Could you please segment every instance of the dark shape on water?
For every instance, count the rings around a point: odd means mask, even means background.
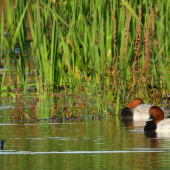
[[[130,108],[127,107],[125,108],[121,111],[121,119],[128,120],[133,120],[133,114]]]
[[[0,147],[1,149],[0,150],[3,150],[4,143],[7,141],[3,140],[0,140]]]
[[[152,139],[157,138],[157,133],[155,132],[151,132],[147,133],[148,132],[144,133],[146,137]]]
[[[128,127],[134,127],[134,122],[132,117],[129,117],[129,119],[125,118],[121,118],[121,123],[122,121],[123,126]]]
[[[144,132],[147,133],[155,133],[156,128],[157,128],[156,124],[154,124],[151,122],[146,122],[146,124],[144,128]]]

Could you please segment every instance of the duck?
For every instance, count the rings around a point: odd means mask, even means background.
[[[3,140],[0,140],[0,150],[3,150],[4,143],[7,141]]]
[[[170,132],[170,119],[168,118],[165,119],[164,117],[164,113],[162,109],[158,106],[151,106],[151,108],[149,110],[149,115],[150,115],[148,120],[146,121],[146,125],[144,127],[144,132],[147,133],[161,132],[162,133],[166,132]]]
[[[121,111],[120,115],[121,119],[126,120],[140,121],[144,121],[146,122],[148,120],[149,116],[149,109],[154,105],[149,104],[145,104],[143,100],[140,98],[135,98]],[[169,117],[170,115],[170,110],[169,108],[159,107],[161,108],[163,112],[165,117]]]

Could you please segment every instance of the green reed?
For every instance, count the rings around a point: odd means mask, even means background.
[[[38,76],[41,75],[41,83],[45,85],[49,82],[52,90],[56,83],[62,86],[68,86],[72,87],[79,86],[86,87],[86,92],[93,91],[97,97],[96,101],[98,112],[102,108],[106,113],[110,107],[118,113],[123,102],[124,106],[130,100],[134,97],[142,97],[146,102],[158,104],[164,94],[168,93],[170,89],[169,74],[170,70],[169,57],[169,49],[170,44],[169,37],[170,32],[168,19],[170,14],[169,8],[170,6],[170,1],[164,2],[160,0],[156,2],[152,0],[147,1],[123,0],[116,1],[112,0],[95,1],[86,0],[82,1],[78,0],[58,0],[54,1],[48,0],[30,0],[20,1],[16,0],[15,4],[16,9],[10,0],[8,4],[8,11],[7,24],[5,27],[4,14],[1,15],[1,26],[0,33],[1,41],[0,56],[3,51],[6,59],[6,68],[8,68],[9,77],[14,77],[14,69],[18,81],[25,90],[29,86],[38,86]],[[2,78],[1,87],[1,91],[6,90],[5,79],[6,70]],[[18,43],[20,50],[20,57],[16,58],[15,47]],[[8,80],[8,88],[12,86]],[[7,36],[4,36],[4,31],[7,31]],[[12,64],[13,60],[15,64],[15,69]],[[27,36],[30,31],[30,37]],[[34,74],[34,78],[30,77]],[[31,79],[30,83],[27,79]],[[28,40],[30,44],[28,47]]]

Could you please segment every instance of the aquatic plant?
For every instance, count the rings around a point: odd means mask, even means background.
[[[85,93],[92,91],[96,97],[95,106],[98,112],[102,110],[102,113],[108,113],[112,112],[118,114],[120,108],[133,98],[138,96],[142,98],[147,102],[156,104],[159,103],[163,95],[169,92],[170,88],[169,75],[170,70],[169,55],[169,23],[168,23],[170,3],[159,0],[156,2],[152,0],[147,1],[137,0],[126,0],[116,1],[112,0],[94,1],[86,0],[82,1],[78,0],[58,0],[54,1],[48,0],[34,0],[20,1],[16,0],[15,5],[9,0],[7,17],[6,19],[2,11],[1,19],[0,34],[1,41],[0,56],[0,63],[3,59],[1,55],[5,56],[4,72],[1,81],[1,92],[7,88],[13,88],[5,77],[8,72],[10,78],[16,77],[19,81],[20,86],[24,87],[24,91],[26,92],[27,87],[38,86],[38,76],[41,76],[41,84],[47,85],[49,81],[51,91],[56,86],[74,88],[77,86],[85,87]],[[15,51],[17,45],[21,51],[17,55]]]
[[[31,121],[37,121],[39,120],[38,117],[39,106],[42,101],[42,99],[47,91],[49,87],[49,84],[43,85],[41,85],[41,78],[42,77],[38,76],[38,89],[40,90],[35,89],[35,92],[28,96],[23,92],[23,88],[19,86],[19,83],[15,84],[14,84],[11,79],[11,85],[15,86],[14,87],[12,90],[8,91],[8,94],[12,99],[13,100],[12,105],[11,104],[9,101],[8,96],[5,96],[1,99],[6,102],[9,106],[10,104],[9,108],[11,111],[11,113],[13,121],[17,120],[19,122],[27,121],[25,120],[27,119]],[[27,111],[29,109],[31,109],[32,113],[31,115],[28,114],[25,108],[27,107]]]

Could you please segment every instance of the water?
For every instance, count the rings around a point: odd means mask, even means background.
[[[8,119],[10,115],[8,108],[0,111],[0,126],[1,130],[0,139],[5,139],[4,150],[0,150],[0,169],[21,169],[32,169],[36,170],[43,169],[86,169],[168,169],[170,166],[170,137],[166,136],[146,136],[143,131],[144,122],[134,122],[124,123],[120,121],[118,117],[111,117],[107,119],[95,120],[85,119],[82,121],[64,121],[60,123],[53,123],[49,121],[40,121],[37,123],[13,123]]]

